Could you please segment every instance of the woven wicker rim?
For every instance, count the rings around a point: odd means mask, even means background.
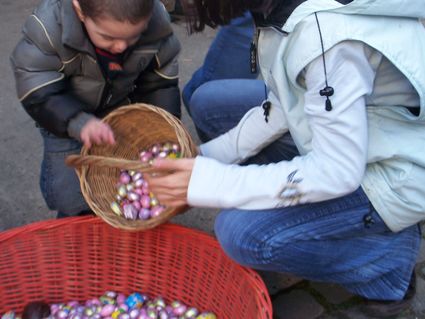
[[[174,207],[166,207],[164,211],[157,217],[146,220],[129,220],[121,216],[117,216],[111,209],[102,209],[96,197],[96,193],[93,185],[90,185],[89,176],[92,172],[91,166],[83,166],[76,171],[79,177],[82,193],[89,206],[95,214],[99,216],[109,224],[115,227],[123,229],[136,231],[149,229],[158,226],[176,215],[188,209],[188,206]],[[120,119],[131,112],[143,112],[145,117],[155,115],[159,115],[163,121],[163,125],[169,125],[173,130],[176,140],[180,146],[182,157],[195,157],[197,152],[196,146],[189,133],[185,128],[181,121],[166,111],[158,107],[151,105],[140,103],[118,108],[106,116],[103,121],[109,124],[114,128],[112,124],[118,119]],[[83,147],[81,151],[82,156],[91,154],[93,147],[90,149]],[[152,145],[158,141],[151,141]],[[162,129],[158,126],[158,130]]]

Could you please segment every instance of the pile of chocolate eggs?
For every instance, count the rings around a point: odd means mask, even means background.
[[[121,170],[117,187],[116,201],[111,203],[111,209],[116,214],[130,220],[145,220],[159,216],[165,210],[165,206],[161,205],[153,193],[149,191],[149,187],[147,182],[143,177],[143,173],[135,171]],[[155,158],[177,158],[181,157],[180,148],[178,144],[167,142],[162,144],[157,143],[146,150],[141,151],[139,155],[140,159],[143,163],[151,164]]]
[[[168,305],[162,297],[158,297],[151,299],[146,295],[137,292],[127,296],[121,293],[117,293],[112,291],[108,291],[99,298],[91,299],[83,303],[77,301],[73,301],[66,303],[54,304],[50,305],[50,315],[46,318],[53,319],[217,319],[216,315],[211,312],[202,312],[181,302],[176,300]],[[4,314],[0,319],[20,319],[20,316],[11,311]],[[29,315],[36,319],[38,314],[34,313]],[[43,316],[38,316],[41,319]]]

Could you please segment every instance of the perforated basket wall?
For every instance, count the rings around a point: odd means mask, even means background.
[[[134,292],[144,292],[152,297],[163,296],[167,302],[178,300],[202,310],[214,311],[220,319],[272,319],[271,303],[263,281],[256,273],[233,262],[225,255],[214,238],[202,232],[180,226],[167,223],[153,229],[141,232],[130,232],[114,228],[95,217],[76,217],[59,220],[50,220],[32,224],[0,233],[0,313],[12,310],[20,312],[28,302],[40,300],[50,303],[65,302],[74,300],[83,301],[100,296],[106,291],[111,290],[128,294]]]
[[[142,150],[146,150],[156,143],[162,144],[168,142],[176,143],[180,145],[182,157],[194,157],[196,153],[196,147],[189,134],[180,121],[169,113],[160,108],[150,105],[139,103],[117,109],[106,116],[103,121],[108,123],[113,130],[116,141],[116,145],[95,145],[88,149],[83,147],[80,155],[95,155],[132,160],[139,160],[139,155]],[[149,229],[161,224],[186,208],[187,207],[166,208],[160,216],[146,220],[129,220],[114,213],[109,205],[116,200],[118,176],[120,172],[119,168],[98,167],[94,166],[84,166],[77,171],[80,179],[81,188],[85,199],[92,210],[105,221],[115,227],[130,230],[138,230]]]

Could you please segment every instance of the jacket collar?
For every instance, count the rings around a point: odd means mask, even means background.
[[[316,12],[326,11],[345,14],[356,14],[378,16],[387,16],[417,18],[425,18],[425,0],[411,0],[407,1],[393,0],[303,0],[281,0],[277,6],[268,17],[264,17],[259,14],[253,13],[257,26],[279,27],[281,32],[289,33],[292,32],[298,23],[308,16]]]
[[[297,7],[302,3],[307,0],[286,0],[277,2],[271,12],[267,16],[262,13],[256,12],[252,12],[252,15],[254,18],[255,23],[257,27],[272,27],[280,31],[296,7]]]
[[[61,12],[62,24],[62,42],[63,44],[81,52],[86,52],[94,57],[96,56],[93,45],[88,37],[86,32],[72,5],[72,1],[62,1],[62,8]],[[140,38],[133,48],[144,45],[157,42],[160,39],[173,33],[173,31],[171,27],[169,17],[162,4],[157,0],[155,0],[152,16],[147,29],[142,33]]]
[[[352,2],[354,0],[284,0],[278,2],[276,6],[267,17],[260,13],[252,13],[257,27],[272,27],[282,32],[287,33],[292,32],[297,23],[314,12],[338,8]]]
[[[95,56],[94,48],[89,39],[80,20],[77,15],[74,9],[71,1],[62,1],[61,19],[62,23],[62,43],[67,46],[78,51],[86,52],[94,56]]]

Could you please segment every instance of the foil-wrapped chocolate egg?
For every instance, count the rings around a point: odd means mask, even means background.
[[[147,208],[141,208],[138,215],[139,219],[144,220],[146,220],[150,218],[151,217],[150,214],[151,214],[149,209]]]
[[[120,206],[117,202],[112,202],[110,206],[112,210],[116,215],[121,216],[122,214]]]

